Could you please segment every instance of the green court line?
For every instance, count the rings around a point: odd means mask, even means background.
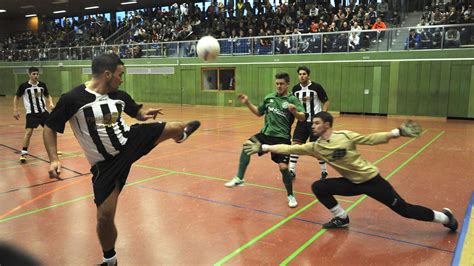
[[[282,262],[281,261],[280,266],[286,265],[298,255],[311,244],[321,236],[328,230],[326,229],[322,229],[319,231],[293,253]],[[398,172],[414,159],[430,145],[439,138],[446,132],[442,131],[430,141],[421,148],[414,154],[399,166],[390,173],[385,179],[387,180]],[[347,214],[348,213],[365,199],[368,196],[363,195],[346,210]]]
[[[135,166],[154,170],[167,171],[173,171],[174,173],[193,176],[199,177],[211,180],[226,181],[228,181],[228,179],[221,178],[208,176],[194,173],[187,172],[183,172],[171,170],[170,169],[154,167],[141,164],[135,164]],[[268,186],[251,183],[246,182],[245,185],[246,185],[263,188],[286,192],[286,190],[285,189]],[[310,193],[294,191],[295,194],[297,194],[309,196],[315,196],[311,193]],[[344,199],[337,199],[346,202],[352,203],[355,201]]]
[[[74,199],[63,202],[53,205],[38,209],[37,209],[24,213],[18,215],[5,218],[0,220],[0,224],[1,223],[18,218],[41,212],[46,210],[65,205],[72,203],[91,197],[93,197],[93,193],[88,195],[79,197],[79,198]],[[167,173],[156,176],[149,178],[126,184],[126,186],[130,186],[145,182],[165,176],[169,175],[174,174],[174,172],[171,172]]]
[[[223,258],[213,265],[216,266],[220,266],[231,258],[250,246],[282,225],[292,219],[299,214],[304,211],[319,201],[317,200],[313,200],[313,201],[302,208],[298,211],[291,215],[287,217],[264,232],[250,241],[245,244]]]
[[[298,212],[290,216],[288,217],[292,217],[290,219],[286,218],[280,222],[256,237],[226,256],[220,260],[215,264],[213,265],[221,265],[242,251],[249,247],[263,237],[267,235],[278,228],[280,226],[284,224],[291,219],[296,216],[295,214],[298,214],[302,212],[298,210]],[[385,159],[399,150],[403,148],[415,140],[415,138],[411,139],[385,155],[374,162],[374,166],[380,162]],[[317,202],[312,202],[306,206],[302,208],[305,210],[309,207],[308,205],[313,205]],[[426,130],[421,133],[423,134],[427,132]]]

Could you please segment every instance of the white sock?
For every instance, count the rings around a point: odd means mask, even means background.
[[[28,151],[26,150],[21,150],[21,155],[27,155],[28,153]]]
[[[295,172],[296,166],[299,156],[299,155],[292,154],[291,156],[290,154],[289,170],[293,172]]]
[[[338,204],[336,206],[329,210],[333,213],[333,214],[335,217],[339,217],[344,219],[347,218],[347,214],[343,208]]]
[[[320,166],[321,170],[321,172],[327,172],[327,166],[325,161],[319,161]]]
[[[434,214],[434,218],[433,222],[444,224],[450,223],[449,222],[449,217],[443,213],[438,211],[433,210]]]
[[[108,258],[107,259],[103,257],[103,261],[101,262],[106,263],[108,264],[106,265],[115,265],[117,261],[117,257],[116,255],[112,256],[114,257]]]

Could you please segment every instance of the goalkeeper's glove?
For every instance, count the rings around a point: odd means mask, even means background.
[[[392,131],[394,136],[414,137],[418,137],[421,134],[422,130],[421,126],[417,123],[411,120],[407,120],[401,124],[399,128],[395,129]]]
[[[247,140],[243,145],[243,151],[248,155],[256,154],[258,153],[262,153],[262,144],[259,142],[252,142],[251,140]]]

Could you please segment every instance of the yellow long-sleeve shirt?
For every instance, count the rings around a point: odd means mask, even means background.
[[[272,151],[282,154],[288,154],[309,155],[325,161],[335,169],[343,176],[352,182],[357,184],[365,182],[375,177],[379,172],[378,168],[369,162],[361,158],[360,154],[356,148],[356,144],[369,145],[374,145],[388,142],[391,133],[386,132],[363,135],[351,131],[344,130],[340,131],[334,131],[328,140],[324,140],[320,138],[316,142],[311,142],[301,145],[274,145]]]

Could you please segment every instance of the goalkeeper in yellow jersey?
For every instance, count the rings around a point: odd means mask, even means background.
[[[347,227],[349,223],[349,218],[346,212],[337,202],[333,195],[354,196],[364,194],[382,203],[403,217],[425,221],[440,223],[452,231],[457,231],[458,223],[451,210],[445,208],[440,212],[422,206],[414,205],[406,202],[385,179],[381,177],[378,169],[372,164],[362,158],[356,148],[356,144],[367,145],[386,143],[391,139],[401,136],[408,137],[416,137],[420,135],[421,129],[419,125],[412,121],[404,122],[400,127],[389,132],[385,132],[363,135],[350,131],[343,130],[339,131],[333,131],[333,117],[328,112],[318,112],[313,119],[312,128],[313,133],[320,138],[316,141],[300,145],[267,145],[256,142],[247,141],[244,145],[244,150],[248,155],[263,152],[269,152],[281,154],[288,154],[309,155],[325,161],[341,174],[341,178],[331,178],[317,181],[312,184],[312,191],[318,199],[335,217],[323,225],[324,228],[334,228]]]

